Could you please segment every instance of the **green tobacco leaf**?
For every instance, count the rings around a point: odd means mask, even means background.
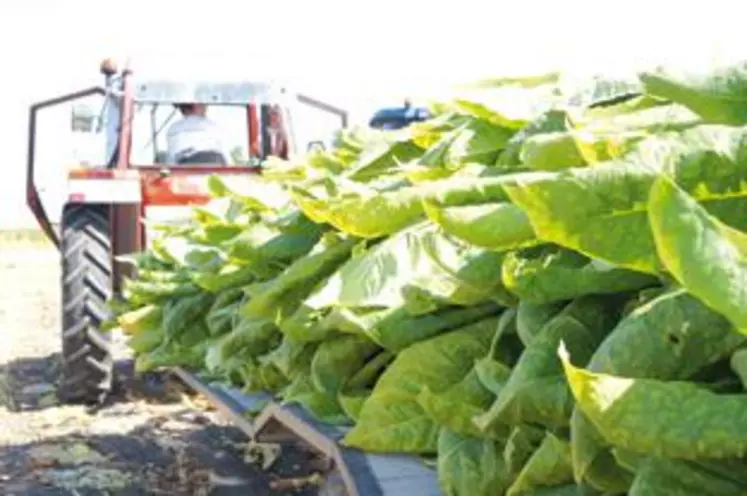
[[[574,120],[574,128],[555,139],[560,159],[555,159],[552,154],[554,150],[552,146],[535,152],[539,163],[531,164],[532,168],[539,170],[552,170],[588,164],[594,164],[623,157],[635,149],[636,145],[644,139],[652,135],[672,131],[684,130],[703,123],[702,119],[684,106],[671,105],[657,105],[615,115],[605,114],[603,118],[593,117],[600,112],[586,112],[591,119],[585,119],[586,115]],[[568,141],[573,141],[576,149],[572,149]],[[563,156],[561,145],[568,149]]]
[[[429,293],[443,301],[456,305],[471,306],[490,301],[509,307],[516,305],[516,298],[502,285],[502,264],[505,256],[501,253],[469,246],[464,246],[460,243],[451,243],[451,245],[462,245],[460,257],[451,258],[443,256],[448,253],[443,244],[427,242],[428,251],[433,254],[438,254],[437,260],[442,268],[457,277],[461,283],[453,290],[435,290],[432,286],[428,288]],[[460,260],[459,264],[453,263]]]
[[[534,136],[563,131],[567,130],[567,115],[565,111],[557,110],[549,110],[520,130],[512,137],[504,150],[498,160],[497,165],[502,168],[509,169],[514,169],[518,167],[521,161],[521,152],[526,142]]]
[[[435,423],[457,434],[479,438],[505,439],[509,435],[508,426],[498,425],[496,429],[488,432],[481,431],[473,422],[474,417],[485,412],[495,398],[494,394],[483,385],[477,372],[473,369],[463,380],[441,393],[434,393],[426,386],[417,397],[417,401],[426,413]]]
[[[529,346],[537,334],[541,331],[545,324],[549,321],[563,309],[567,302],[556,302],[545,304],[536,304],[528,302],[525,300],[520,300],[517,310],[516,321],[516,326],[517,332],[522,342],[525,346]]]
[[[231,332],[220,338],[211,349],[211,353],[215,353],[217,362],[227,361],[231,357],[240,353],[244,356],[256,357],[268,352],[279,344],[282,337],[276,326],[268,319],[241,318]]]
[[[214,304],[213,306],[205,317],[206,324],[211,334],[215,336],[222,335],[230,332],[237,318],[239,309],[242,303],[240,299],[230,304],[222,307],[218,307]]]
[[[343,198],[318,199],[299,189],[294,189],[293,198],[297,205],[313,220],[330,224],[340,231],[362,238],[377,238],[390,235],[417,222],[424,214],[417,189],[405,188],[396,191],[381,192],[372,189],[365,195]]]
[[[599,451],[599,447],[607,444],[594,428],[590,422],[576,405],[571,416],[571,454],[575,480],[581,480],[602,492],[615,494],[625,493],[632,483],[633,474],[619,462],[612,452],[604,450]]]
[[[163,306],[147,305],[140,308],[126,312],[117,317],[117,324],[125,334],[136,335],[141,332],[156,327],[160,327],[163,316]]]
[[[473,245],[494,250],[504,250],[535,243],[536,239],[534,232],[528,218],[521,209],[510,203],[498,203],[445,207],[441,207],[432,202],[424,202],[424,208],[430,220],[439,226],[446,232],[463,240]]]
[[[533,496],[599,496],[603,494],[607,496],[619,493],[613,492],[606,492],[602,493],[584,484],[568,484],[564,485],[542,488],[538,488],[529,493]]]
[[[409,163],[403,166],[407,178],[411,183],[416,184],[446,178],[450,176],[459,169],[456,167],[451,167],[447,160],[447,154],[450,146],[458,136],[458,130],[451,130],[439,135],[439,139],[433,143],[423,155],[417,160]]]
[[[500,362],[488,357],[486,357],[475,363],[474,370],[483,387],[493,393],[493,395],[498,395],[509,378],[511,371],[509,367]]]
[[[471,307],[446,307],[431,313],[415,316],[410,315],[404,307],[396,308],[392,311],[386,311],[386,316],[364,331],[370,338],[385,348],[392,351],[400,351],[414,344],[467,325],[498,315],[503,308],[493,303],[485,303],[480,305]]]
[[[504,77],[486,78],[474,81],[465,87],[470,88],[497,88],[505,86],[517,86],[521,88],[534,88],[540,86],[554,84],[560,80],[561,74],[557,72],[547,72],[549,73],[538,74],[531,76],[509,77]]]
[[[651,496],[661,494],[676,496],[686,496],[698,494],[720,496],[735,496],[745,494],[747,486],[727,476],[721,476],[705,467],[691,461],[665,459],[654,457],[649,457],[639,465],[634,481],[627,494],[631,496]]]
[[[153,351],[163,343],[163,335],[159,328],[146,328],[135,334],[128,337],[127,344],[137,355]]]
[[[459,112],[480,118],[499,126],[515,130],[521,129],[552,108],[560,100],[556,86],[551,80],[545,80],[540,84],[525,84],[526,78],[520,78],[511,83],[483,85],[479,87],[468,87],[449,103]],[[539,81],[533,77],[531,81]]]
[[[685,106],[661,100],[655,100],[648,96],[644,96],[613,107],[590,109],[580,116],[574,116],[574,130],[581,130],[603,135],[629,131],[645,131],[653,133],[675,130],[684,130],[695,125],[706,123],[693,112]]]
[[[596,294],[610,294],[639,289],[658,283],[658,279],[649,275],[609,265],[599,261],[592,260],[576,252],[554,245],[547,245],[521,249],[507,254],[503,264],[503,282],[507,289],[518,296],[520,300],[536,304],[544,304],[573,299],[582,296]]]
[[[747,389],[747,349],[740,349],[733,354],[730,359],[730,367],[733,372],[739,377],[744,389]]]
[[[663,457],[694,460],[701,458],[728,458],[743,457],[747,451],[747,395],[719,395],[692,383],[675,381],[667,382],[650,379],[637,379],[590,372],[571,364],[568,351],[562,345],[559,352],[568,382],[578,406],[608,442],[627,450]]]
[[[532,455],[541,444],[545,437],[546,432],[540,428],[527,424],[522,424],[513,428],[512,432],[506,442],[503,455],[507,470],[513,481],[520,472]]]
[[[570,459],[570,447],[567,441],[563,440],[548,432],[539,447],[531,456],[506,493],[509,496],[525,494],[537,488],[558,486],[574,482],[573,471]]]
[[[499,368],[506,368],[510,370],[518,361],[524,349],[516,330],[516,310],[512,308],[508,308],[502,312],[500,316],[498,329],[495,334],[491,345],[489,355],[481,361],[485,363],[483,373],[492,368],[491,374],[501,374]],[[497,375],[493,379],[499,380]],[[494,390],[492,386],[488,389]],[[491,362],[497,362],[497,365]]]
[[[389,351],[384,350],[377,354],[373,357],[368,359],[366,363],[355,372],[345,384],[345,390],[357,390],[372,387],[378,379],[381,374],[391,362],[395,358],[395,354]]]
[[[570,77],[563,81],[563,91],[567,96],[566,104],[577,107],[594,107],[618,105],[620,100],[625,100],[637,97],[641,90],[639,80],[634,77],[612,77],[596,75],[592,77],[585,77],[580,80]]]
[[[417,296],[434,303],[470,305],[489,300],[500,288],[500,256],[457,242],[438,232],[435,226],[426,223],[422,223],[398,233],[348,261],[303,303],[306,307],[317,310],[339,307],[354,309],[394,308],[406,305],[412,309],[413,296]]]
[[[300,212],[296,210],[281,216],[269,223],[256,223],[245,229],[237,236],[229,241],[224,245],[230,257],[253,267],[258,274],[262,274],[274,266],[287,264],[306,254],[316,245],[325,229],[323,226],[314,223]]]
[[[389,451],[419,453],[431,453],[436,452],[439,428],[426,413],[417,401],[417,395],[426,388],[435,393],[439,393],[459,382],[468,374],[475,360],[487,354],[498,320],[493,318],[435,338],[415,344],[402,351],[379,379],[372,394],[362,408],[358,422],[343,440],[346,445],[372,451]]]
[[[321,241],[314,253],[300,259],[295,262],[269,284],[259,293],[254,295],[242,309],[242,315],[247,316],[264,317],[281,320],[292,315],[304,298],[311,292],[317,284],[332,274],[350,255],[356,243],[355,239],[347,239],[332,244],[332,246],[324,246],[325,242]]]
[[[445,158],[447,167],[459,167],[469,163],[482,163],[490,165],[494,164],[500,152],[507,144],[514,131],[481,119],[471,119],[457,131],[454,140],[450,143]]]
[[[520,154],[520,162],[527,168],[540,171],[552,171],[585,166],[587,163],[578,146],[574,135],[569,132],[551,132],[530,137],[523,145]]]
[[[441,206],[458,206],[502,202],[506,202],[510,200],[505,190],[505,185],[512,183],[512,175],[486,176],[465,176],[453,176],[447,179],[418,185],[417,190],[421,201]]]
[[[123,284],[123,294],[126,299],[137,306],[144,306],[153,303],[161,303],[171,298],[182,298],[196,295],[201,292],[200,288],[191,282],[186,283],[182,282],[155,282],[126,279]]]
[[[713,311],[682,289],[673,289],[638,307],[621,320],[592,356],[588,366],[590,371],[630,377],[651,378],[666,380],[683,380],[691,376],[704,367],[728,357],[730,353],[745,342],[747,338],[736,333],[726,318]]]
[[[469,117],[449,111],[444,113],[436,112],[432,112],[433,117],[425,121],[411,123],[403,132],[415,143],[422,148],[430,151],[443,137],[460,126],[469,119]]]
[[[311,380],[308,377],[298,376],[291,386],[289,386],[283,399],[283,404],[297,403],[302,406],[321,422],[337,425],[350,424],[349,419],[340,404],[336,395],[320,392],[314,388]]]
[[[613,300],[597,297],[586,297],[574,301],[548,323],[523,352],[508,381],[487,413],[477,418],[476,423],[481,429],[487,429],[498,423],[517,425],[524,422],[538,423],[550,428],[567,426],[573,406],[573,402],[563,377],[562,366],[557,357],[557,345],[564,340],[581,357],[590,358],[593,352],[614,324],[617,312]]]
[[[671,104],[668,101],[643,94],[632,98],[626,99],[614,104],[600,106],[596,106],[582,109],[581,114],[575,112],[572,119],[575,123],[607,119],[612,119],[612,120],[630,115],[636,115],[641,111],[662,106],[667,106]]]
[[[537,173],[506,188],[515,203],[519,205],[529,217],[533,227],[539,238],[624,267],[650,272],[656,272],[658,264],[652,242],[648,243],[650,235],[644,209],[638,209],[637,205],[646,195],[650,186],[650,173],[632,164],[620,163],[600,165],[594,168],[574,169],[559,173]]]
[[[191,326],[194,325],[196,320],[204,316],[214,301],[214,296],[207,293],[201,293],[191,296],[183,297],[179,299],[173,299],[164,307],[163,314],[162,326],[164,334],[167,339],[179,339],[178,336]]]
[[[746,338],[734,332],[728,321],[682,290],[671,290],[638,307],[621,320],[594,353],[587,367],[589,371],[628,377],[652,378],[662,380],[685,380],[704,367],[729,356],[732,351],[744,343]],[[571,418],[571,434],[574,465],[577,479],[586,478],[588,472],[594,471],[592,465],[609,463],[611,458],[608,445],[585,416],[576,411]]]
[[[477,439],[458,435],[446,429],[442,429],[438,438],[438,473],[440,487],[446,496],[494,496],[504,493],[508,484],[508,480],[502,456],[502,444],[496,441]]]
[[[410,141],[396,141],[392,143],[383,142],[375,146],[367,148],[354,164],[345,172],[345,176],[356,181],[364,182],[378,177],[391,172],[397,168],[400,163],[407,162],[422,155],[425,151]]]
[[[250,175],[243,178],[232,177],[230,183],[219,175],[211,175],[208,180],[208,186],[212,194],[217,197],[229,197],[234,203],[238,203],[247,209],[261,211],[276,210],[288,205],[289,197],[281,186],[265,180],[262,176]]]
[[[516,334],[516,311],[512,308],[507,308],[501,315],[499,319],[498,327],[491,343],[489,358],[498,358],[500,354],[499,346],[501,345],[501,340],[511,334]]]
[[[367,336],[389,351],[399,351],[417,342],[422,341],[501,313],[502,307],[493,303],[487,303],[469,307],[447,306],[422,315],[413,315],[405,305],[388,309],[356,309],[336,308],[326,314],[319,324],[319,330],[330,330],[330,334],[342,332]],[[294,335],[293,340],[299,341]],[[325,335],[318,339],[325,339]]]
[[[356,372],[366,364],[367,360],[380,349],[378,345],[365,337],[351,336],[342,336],[338,338],[322,342],[317,349],[311,364],[312,381],[317,390],[328,394],[336,394],[343,390],[344,385]]]
[[[731,320],[740,331],[747,333],[747,244],[747,235],[724,224],[711,215],[693,199],[662,176],[652,187],[649,205],[649,217],[654,238],[659,255],[667,269],[688,291]]]
[[[344,329],[338,329],[336,323],[330,322],[334,317],[329,312],[309,308],[301,303],[292,315],[282,320],[279,327],[283,335],[296,342],[306,342],[323,341],[339,333],[344,331]],[[354,334],[360,334],[356,332],[350,332]]]
[[[306,378],[311,385],[310,369],[312,361],[318,347],[318,343],[296,343],[284,338],[279,345],[270,352],[260,358],[261,363],[269,363],[273,365],[286,377],[291,380],[296,380],[297,377],[302,376]]]
[[[192,278],[195,284],[207,291],[216,293],[222,291],[247,285],[255,279],[255,269],[251,266],[224,265],[217,273],[195,273]]]
[[[290,378],[283,374],[275,364],[271,363],[262,363],[257,366],[255,372],[255,379],[256,383],[255,387],[257,391],[278,391],[287,386],[290,382]]]
[[[370,396],[371,391],[365,390],[358,391],[355,391],[351,393],[340,394],[338,397],[339,402],[343,410],[348,417],[355,422],[357,422],[364,404]]]
[[[640,74],[640,79],[647,93],[685,105],[711,122],[735,125],[747,124],[747,67],[741,63],[735,65],[719,67],[702,72],[696,72],[662,68]]]
[[[539,239],[555,243],[620,267],[656,274],[662,272],[662,265],[657,255],[647,213],[650,188],[661,171],[670,171],[678,184],[715,216],[735,228],[747,227],[747,203],[743,200],[747,192],[747,161],[741,159],[747,149],[746,130],[718,126],[699,126],[680,133],[671,133],[645,140],[636,151],[620,161],[603,163],[591,168],[572,169],[555,173],[537,173],[503,176],[503,188],[513,202],[526,213]]]

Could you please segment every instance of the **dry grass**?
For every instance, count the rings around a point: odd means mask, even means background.
[[[8,245],[12,244],[21,245],[32,245],[42,247],[47,245],[51,246],[51,243],[41,229],[25,229],[3,230],[0,229],[0,245]]]

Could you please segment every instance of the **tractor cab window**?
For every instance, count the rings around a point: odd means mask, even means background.
[[[173,165],[167,163],[167,132],[170,126],[183,118],[182,114],[172,105],[164,105],[136,103],[133,110],[131,159],[133,167],[156,164]],[[246,166],[249,159],[247,143],[248,127],[245,107],[237,106],[216,106],[208,106],[207,117],[219,127],[224,152],[230,166]]]

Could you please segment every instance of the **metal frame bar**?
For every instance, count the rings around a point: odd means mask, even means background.
[[[348,119],[349,115],[348,112],[342,109],[305,95],[301,94],[297,94],[298,101],[305,104],[336,115],[341,118],[343,128],[348,128]]]
[[[324,460],[325,475],[320,494],[382,496],[394,494],[420,494],[436,496],[442,493],[439,487],[436,472],[415,457],[403,454],[367,453],[357,449],[341,446],[340,442],[351,427],[323,424],[301,406],[296,404],[284,405],[274,401],[269,394],[245,394],[231,386],[207,384],[188,370],[178,367],[173,369],[188,387],[205,397],[211,405],[227,416],[228,420],[237,419],[238,425],[252,440],[262,443],[293,443],[304,449],[312,451]],[[248,411],[258,413],[252,420],[245,417]],[[264,404],[259,411],[258,405],[260,401]]]
[[[223,394],[219,394],[212,388],[198,379],[194,374],[179,366],[169,369],[189,387],[206,398],[211,405],[246,434],[250,439],[262,442],[272,442],[288,439],[287,432],[292,433],[294,439],[324,456],[330,465],[330,474],[339,479],[345,491],[348,496],[359,496],[354,475],[347,466],[340,450],[336,443],[315,429],[301,418],[276,403],[271,401],[262,411],[253,423],[243,415],[244,408],[237,402]],[[279,427],[286,431],[285,435],[276,431],[274,436],[272,432],[262,435],[263,430],[272,430]]]
[[[214,390],[200,381],[192,374],[181,367],[175,367],[171,369],[179,379],[195,391],[204,396],[210,403],[213,406],[238,427],[252,440],[255,436],[255,432],[253,424],[242,413],[242,409],[240,405],[229,398],[224,398],[217,395]]]
[[[27,160],[26,183],[26,202],[43,231],[56,247],[60,247],[60,238],[53,228],[42,202],[35,182],[36,136],[37,115],[40,110],[71,101],[94,95],[105,95],[105,88],[94,86],[83,90],[63,95],[33,104],[29,110]]]

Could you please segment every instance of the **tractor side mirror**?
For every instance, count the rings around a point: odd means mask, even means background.
[[[96,126],[97,114],[88,104],[77,104],[72,107],[71,118],[71,130],[74,132],[79,132],[88,133],[93,132]]]
[[[315,140],[313,141],[308,142],[307,147],[307,152],[310,152],[315,149],[318,149],[323,151],[327,149],[323,141],[317,140]]]
[[[167,151],[158,151],[155,157],[155,163],[158,164],[166,164],[168,161],[168,155]]]

